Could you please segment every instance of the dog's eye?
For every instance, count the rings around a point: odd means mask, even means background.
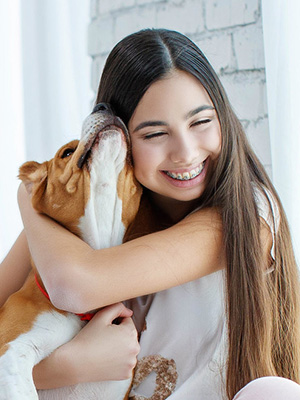
[[[75,149],[70,148],[66,148],[68,149],[65,149],[61,157],[62,159],[68,157],[74,153]]]

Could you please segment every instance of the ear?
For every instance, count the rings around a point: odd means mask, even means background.
[[[44,182],[47,177],[48,172],[47,167],[48,162],[45,162],[41,164],[37,162],[33,161],[31,161],[23,164],[19,169],[19,173],[18,178],[22,180],[26,187],[27,190],[31,195],[34,187],[39,186],[43,182]]]

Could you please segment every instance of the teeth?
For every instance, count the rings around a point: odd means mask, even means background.
[[[204,168],[205,162],[203,162],[200,167],[197,167],[189,172],[178,173],[166,171],[166,174],[174,179],[181,180],[189,180],[194,178],[200,174]]]

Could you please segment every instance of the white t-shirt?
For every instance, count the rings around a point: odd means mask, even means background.
[[[146,328],[142,333],[140,343],[141,349],[135,374],[134,384],[129,399],[140,400],[144,399],[163,400],[167,398],[171,400],[220,400],[224,398],[225,390],[226,363],[227,353],[227,328],[226,324],[224,286],[225,282],[225,271],[219,271],[194,281],[157,293],[151,298],[152,302],[146,318]],[[255,195],[260,216],[264,218],[274,235],[277,229],[278,221],[278,211],[270,193],[265,191],[271,203],[271,209],[264,195],[257,189]],[[134,307],[140,307],[140,311],[150,306],[145,297],[138,300]]]

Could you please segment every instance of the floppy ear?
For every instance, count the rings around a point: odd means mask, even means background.
[[[22,180],[26,187],[27,191],[31,194],[35,194],[38,190],[43,192],[47,181],[48,170],[47,167],[48,162],[40,163],[34,161],[30,161],[23,164],[19,169],[19,173],[18,178]]]

